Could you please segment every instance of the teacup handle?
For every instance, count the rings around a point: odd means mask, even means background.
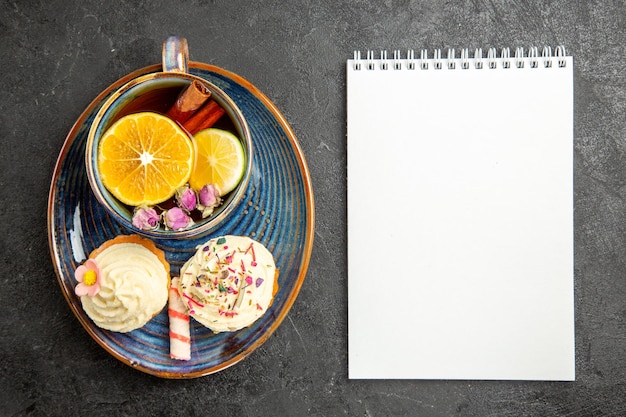
[[[164,72],[171,72],[188,73],[188,65],[189,57],[188,44],[186,38],[175,36],[168,36],[163,43],[162,54],[162,64]]]

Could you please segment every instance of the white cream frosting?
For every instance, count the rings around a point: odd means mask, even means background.
[[[215,332],[234,331],[250,325],[265,313],[272,302],[276,277],[276,267],[272,254],[262,244],[247,237],[239,236],[224,236],[219,238],[215,238],[202,245],[198,246],[196,254],[181,267],[179,289],[190,316]]]
[[[84,310],[97,326],[106,329],[119,332],[128,332],[143,326],[163,309],[168,299],[168,273],[164,266],[156,255],[148,249],[138,243],[118,243],[107,248],[96,256],[95,260],[101,269],[100,291],[94,297],[82,296],[81,299]]]

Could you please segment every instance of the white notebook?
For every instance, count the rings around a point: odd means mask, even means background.
[[[362,57],[358,51],[347,63],[348,264],[348,362],[350,379],[566,380],[575,380],[575,361],[573,269],[573,59],[560,47],[524,50],[519,48],[510,54],[509,49],[468,52],[441,51],[387,55],[383,52]]]

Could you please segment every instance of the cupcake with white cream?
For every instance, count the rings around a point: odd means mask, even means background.
[[[276,293],[278,272],[272,255],[267,248],[260,243],[248,237],[228,235],[212,239],[197,248],[196,253],[181,267],[180,276],[179,291],[191,317],[215,332],[235,331],[251,325],[268,310]]]
[[[75,291],[80,298],[84,311],[98,327],[117,332],[128,332],[142,327],[161,311],[167,303],[170,280],[170,269],[163,252],[156,247],[152,241],[135,235],[119,236],[106,242],[91,253],[88,260],[77,268],[75,275],[78,282]]]

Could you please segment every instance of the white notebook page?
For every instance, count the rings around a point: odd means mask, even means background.
[[[553,380],[574,380],[573,207],[573,58],[564,57],[565,67],[559,67],[557,58],[550,59],[551,67],[545,68],[542,57],[535,69],[528,58],[523,58],[524,67],[503,68],[501,58],[493,70],[486,61],[480,70],[472,59],[468,69],[461,69],[461,60],[454,60],[456,69],[449,69],[445,58],[441,69],[434,69],[432,59],[428,69],[407,69],[407,60],[396,70],[392,61],[372,60],[374,69],[368,69],[365,59],[358,71],[353,60],[347,61],[348,233],[348,365],[350,378],[423,379]],[[379,68],[387,61],[388,69]]]

